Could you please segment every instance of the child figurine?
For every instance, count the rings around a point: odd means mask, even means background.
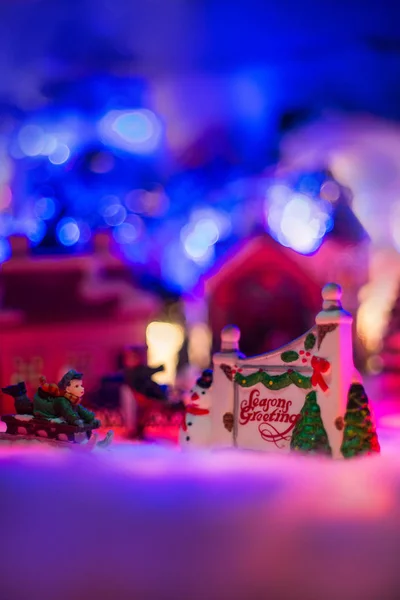
[[[41,378],[41,387],[39,387],[33,401],[33,413],[35,417],[42,418],[63,418],[69,425],[81,426],[85,424],[89,424],[96,428],[101,426],[100,421],[95,418],[95,414],[79,404],[84,394],[83,379],[83,374],[72,369],[65,374],[58,384],[48,384],[44,378]]]

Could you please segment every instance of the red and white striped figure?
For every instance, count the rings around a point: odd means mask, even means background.
[[[209,392],[212,382],[212,370],[205,370],[190,392],[189,402],[186,407],[186,411],[179,435],[179,442],[182,447],[195,447],[208,446],[210,442],[211,430],[211,400]]]

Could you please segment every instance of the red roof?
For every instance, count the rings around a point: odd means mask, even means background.
[[[18,311],[22,313],[24,323],[37,323],[111,320],[128,314],[132,317],[149,317],[159,309],[160,302],[156,297],[142,290],[133,284],[130,269],[119,259],[106,252],[89,256],[33,257],[23,252],[3,264],[0,274],[0,284],[2,291],[1,311]]]

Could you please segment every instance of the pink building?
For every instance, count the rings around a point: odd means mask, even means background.
[[[96,236],[94,253],[85,256],[32,257],[29,253],[27,239],[18,237],[12,239],[12,258],[3,264],[0,274],[1,299],[0,316],[0,383],[2,387],[15,382],[25,380],[30,393],[38,386],[40,375],[45,375],[49,381],[58,381],[61,374],[72,366],[85,374],[85,385],[88,390],[95,386],[103,375],[115,371],[118,356],[125,345],[145,346],[146,326],[158,313],[162,304],[156,296],[142,290],[133,280],[131,272],[122,261],[111,253],[108,234]],[[0,400],[0,410],[3,414],[12,410],[12,398],[3,395]]]

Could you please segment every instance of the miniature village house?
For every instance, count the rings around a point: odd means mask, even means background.
[[[316,253],[312,255],[303,255],[281,245],[267,233],[251,238],[237,246],[230,255],[217,264],[206,277],[203,291],[207,305],[209,322],[214,341],[214,350],[218,344],[219,333],[226,323],[236,323],[242,332],[241,349],[246,354],[257,354],[280,346],[300,335],[311,326],[314,316],[320,305],[320,290],[326,280],[332,280],[341,285],[344,291],[343,301],[351,312],[356,315],[359,303],[359,292],[368,281],[369,249],[369,238],[348,204],[343,203],[336,207],[334,226]],[[353,328],[356,357],[363,352],[356,334],[356,322]]]
[[[12,239],[12,256],[2,267],[0,274],[1,297],[0,320],[0,342],[2,350],[0,357],[0,375],[1,387],[24,380],[30,393],[38,386],[40,376],[45,375],[49,381],[58,381],[62,373],[73,367],[84,373],[86,389],[95,386],[103,375],[115,371],[119,354],[126,345],[146,346],[146,326],[159,313],[160,303],[157,297],[139,288],[132,280],[132,275],[124,263],[110,251],[110,240],[108,234],[99,234],[94,240],[94,254],[83,256],[32,257],[29,252],[27,240],[21,236]],[[1,414],[12,412],[12,398],[3,395],[0,400]]]
[[[322,305],[314,318],[314,325],[302,335],[281,347],[255,356],[244,356],[241,352],[241,330],[234,325],[226,325],[221,332],[219,351],[213,354],[213,370],[205,370],[192,390],[179,436],[181,446],[187,449],[201,446],[217,448],[232,447],[254,451],[307,454],[315,454],[336,459],[379,454],[380,450],[376,427],[362,379],[353,362],[353,337],[352,330],[353,316],[342,307],[342,290],[337,283],[329,283],[322,288]]]

